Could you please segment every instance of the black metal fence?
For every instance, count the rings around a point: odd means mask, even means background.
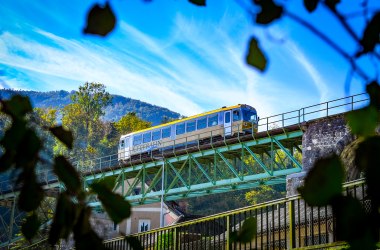
[[[335,222],[331,207],[310,207],[298,196],[287,198],[247,207],[171,226],[137,234],[131,236],[139,239],[144,249],[182,249],[186,250],[195,249],[267,249],[282,249],[307,248],[313,246],[320,245],[322,249],[326,248],[330,245],[341,244],[336,242],[335,231]],[[257,235],[249,242],[245,244],[241,243],[234,243],[229,236],[231,232],[237,231],[241,228],[244,221],[250,217],[255,217],[257,224]],[[345,184],[345,194],[355,197],[361,201],[368,210],[371,207],[368,201],[364,200],[365,194],[365,188],[363,179],[358,181],[350,182]],[[103,242],[110,249],[131,249],[124,236]]]

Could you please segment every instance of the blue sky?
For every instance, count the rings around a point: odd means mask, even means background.
[[[265,29],[253,25],[251,18],[237,2],[232,0],[209,0],[206,8],[196,7],[184,0],[156,0],[148,4],[140,0],[112,0],[111,4],[118,18],[117,28],[106,39],[81,34],[85,22],[86,12],[95,1],[11,0],[2,0],[0,11],[0,87],[43,91],[58,90],[74,90],[87,81],[104,83],[111,94],[118,94],[168,108],[187,116],[224,106],[245,103],[255,106],[262,117],[341,97],[346,95],[344,84],[349,67],[341,57],[312,34],[292,21],[285,18]],[[356,48],[351,39],[322,8],[310,15],[301,7],[302,1],[287,1],[291,11],[309,19],[311,23],[324,29],[348,51],[353,54]],[[270,60],[268,70],[262,74],[245,64],[245,56],[249,39],[253,35],[260,38],[261,46]],[[379,66],[364,58],[359,63],[373,78]],[[359,79],[353,79],[348,95],[363,92],[365,87]],[[356,17],[349,19],[358,33],[363,26],[364,20]],[[339,6],[347,13],[353,12],[355,5],[350,1],[343,2],[350,2],[349,6]],[[380,9],[379,1],[371,0],[371,6]]]

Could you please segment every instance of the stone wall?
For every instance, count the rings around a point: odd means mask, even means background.
[[[345,147],[352,142],[354,138],[346,124],[346,122],[343,115],[336,115],[307,122],[304,127],[304,134],[302,140],[302,151],[303,159],[302,157],[303,172],[287,176],[287,196],[289,196],[297,194],[297,187],[301,185],[304,177],[313,166],[317,159],[323,158],[335,153],[336,154],[340,155]]]

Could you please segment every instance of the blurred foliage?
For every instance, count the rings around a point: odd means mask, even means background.
[[[376,244],[379,240],[380,218],[380,157],[377,155],[380,151],[380,136],[376,134],[375,130],[379,123],[380,108],[380,85],[376,82],[371,82],[367,87],[367,92],[370,97],[370,101],[369,105],[361,109],[351,112],[346,115],[347,120],[352,132],[360,139],[356,148],[354,159],[357,170],[364,173],[366,184],[366,193],[365,200],[371,201],[371,209],[365,209],[364,204],[360,201],[350,196],[343,196],[342,192],[345,172],[338,156],[334,155],[317,161],[312,170],[308,173],[303,186],[299,188],[301,195],[309,205],[322,206],[331,205],[336,219],[336,228],[337,240],[349,242],[350,249],[377,249]]]
[[[19,187],[20,192],[17,202],[18,208],[28,213],[21,227],[21,231],[26,239],[31,241],[41,228],[42,215],[53,218],[49,233],[49,243],[54,246],[61,239],[68,239],[69,235],[73,233],[76,249],[103,249],[102,240],[93,230],[89,220],[92,210],[87,204],[90,193],[82,189],[83,183],[77,171],[63,155],[43,155],[44,145],[47,141],[43,138],[48,137],[54,138],[66,147],[71,148],[73,144],[73,136],[71,132],[55,124],[56,111],[52,109],[39,109],[33,110],[29,98],[18,95],[14,95],[10,100],[1,100],[1,114],[7,116],[10,121],[0,142],[3,152],[0,158],[0,172],[11,171],[16,178],[14,185]],[[98,197],[104,208],[113,220],[117,223],[126,218],[130,215],[130,204],[119,195],[113,193],[109,187],[100,183],[93,183],[90,192]],[[39,178],[39,172],[41,164],[48,169],[52,169],[64,186],[64,190],[58,195],[54,215],[50,215],[52,210],[43,200],[47,199],[43,185],[44,181]],[[93,112],[88,109],[89,113]]]

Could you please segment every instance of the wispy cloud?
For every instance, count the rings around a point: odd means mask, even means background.
[[[122,22],[120,26],[121,37],[128,39],[128,46],[117,45],[117,38],[104,42],[105,46],[101,46],[85,40],[80,41],[67,39],[39,29],[35,29],[33,37],[13,34],[9,32],[3,32],[0,36],[0,63],[13,67],[37,77],[43,82],[35,88],[45,90],[60,89],[75,89],[85,81],[92,81],[101,82],[108,86],[110,92],[120,94],[169,108],[185,115],[190,115],[221,106],[239,103],[248,103],[262,109],[266,113],[270,111],[271,107],[264,104],[265,97],[259,95],[256,89],[259,78],[258,74],[247,67],[242,60],[244,48],[231,39],[227,31],[215,24],[203,25],[178,15],[171,35],[163,40],[153,38],[127,24]],[[67,86],[57,86],[55,82],[62,83],[66,78]]]
[[[322,76],[318,71],[311,61],[307,57],[299,48],[296,43],[292,42],[293,41],[288,41],[286,46],[291,54],[291,58],[294,58],[302,67],[307,73],[312,80],[313,83],[315,87],[318,91],[320,96],[320,102],[323,102],[327,100],[328,94],[328,86]]]
[[[44,90],[55,90],[60,89],[73,90],[86,81],[92,81],[104,83],[111,93],[122,95],[165,107],[185,115],[191,115],[223,106],[246,103],[256,107],[262,116],[277,113],[283,105],[290,91],[280,89],[284,84],[270,74],[262,75],[245,64],[244,58],[251,27],[250,21],[244,16],[235,15],[231,16],[227,10],[223,17],[217,22],[199,20],[186,17],[180,14],[176,15],[166,36],[159,38],[153,37],[120,20],[117,34],[103,40],[89,39],[69,39],[28,25],[28,32],[19,34],[5,31],[0,34],[0,64],[16,69],[29,77],[7,76],[0,76],[2,86],[8,86],[16,88]],[[286,44],[287,52],[307,74],[320,93],[322,101],[326,98],[327,87],[316,69],[298,47],[289,39]],[[281,99],[277,98],[281,93],[285,93]],[[288,61],[286,56],[279,60]]]

